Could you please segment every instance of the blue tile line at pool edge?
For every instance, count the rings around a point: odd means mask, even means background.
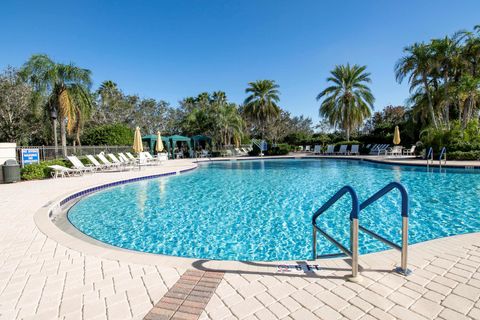
[[[86,189],[75,193],[65,198],[60,201],[60,207],[67,203],[79,197],[82,197],[91,193],[112,187],[129,183],[158,178],[167,176],[176,175],[178,172],[170,172],[166,173],[145,176],[117,181]],[[190,168],[188,169],[180,170],[179,173],[183,173],[197,169],[195,168]]]

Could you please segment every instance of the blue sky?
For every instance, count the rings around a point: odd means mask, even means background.
[[[128,1],[23,1],[3,0],[0,4],[0,27],[1,33],[0,70],[8,65],[19,66],[33,53],[46,53],[59,62],[71,62],[93,71],[94,87],[105,80],[114,80],[125,93],[166,100],[175,106],[180,99],[206,91],[224,90],[232,102],[241,103],[245,97],[244,91],[247,83],[258,79],[275,79],[281,87],[281,106],[296,115],[304,114],[318,120],[318,103],[314,98],[325,87],[327,74],[336,64],[351,63],[366,65],[373,76],[371,87],[376,99],[375,110],[390,104],[403,104],[408,95],[408,87],[395,82],[393,71],[394,64],[402,54],[403,47],[414,42],[450,34],[460,29],[472,29],[473,25],[480,24],[480,0],[453,1],[449,0],[355,1],[214,0]]]

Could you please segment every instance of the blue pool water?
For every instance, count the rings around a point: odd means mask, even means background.
[[[458,169],[447,169],[440,173],[438,168],[428,172],[426,168],[383,165],[362,161],[330,159],[304,159],[297,160],[233,161],[204,164],[190,173],[122,185],[93,194],[81,200],[70,209],[68,216],[72,224],[87,235],[114,246],[146,252],[187,257],[250,261],[309,259],[311,255],[311,215],[340,188],[347,184],[354,186],[361,202],[390,181],[400,181],[410,193],[410,244],[441,237],[471,232],[480,231],[480,174]],[[395,191],[360,213],[359,223],[399,243],[401,238],[400,195]],[[348,246],[349,214],[350,199],[344,198],[318,219],[318,224]],[[381,243],[360,233],[360,253],[372,252],[387,249]],[[337,249],[319,236],[319,254],[336,253]]]

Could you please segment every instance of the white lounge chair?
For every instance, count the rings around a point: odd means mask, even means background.
[[[346,155],[347,153],[347,145],[341,145],[338,152],[335,153],[337,154],[341,154]]]
[[[359,145],[352,145],[351,148],[350,154],[354,154],[359,155]]]
[[[87,155],[87,159],[98,169],[96,170],[104,170],[109,168],[112,167],[105,164],[102,164],[92,155]]]
[[[51,170],[52,168],[51,174],[52,178],[65,177],[69,176],[67,177],[78,175],[78,176],[83,175],[83,171],[77,169],[73,169],[69,168],[59,165],[50,165],[52,166],[48,166]]]
[[[149,152],[142,152],[144,156],[147,160],[147,162],[154,164],[156,164],[160,162],[161,160],[158,158],[153,157]]]
[[[138,162],[137,161],[136,159],[129,159],[124,153],[120,152],[119,154],[118,152],[118,157],[120,161],[130,164],[134,164]]]
[[[387,156],[390,155],[395,156],[402,155],[402,151],[403,147],[401,146],[394,146],[394,147],[386,149],[385,151],[385,155]]]
[[[130,160],[134,161],[138,161],[139,159],[134,157],[130,152],[127,152],[125,153]]]
[[[377,144],[375,144],[370,148],[369,153],[369,154],[374,155],[372,154],[377,154],[378,150],[378,146],[380,145]]]
[[[309,145],[308,145],[305,147],[305,151],[308,152],[312,151],[311,150],[311,146]]]
[[[326,149],[325,154],[334,154],[334,147],[336,146],[332,145],[327,145],[327,151]]]
[[[156,156],[157,163],[158,161],[160,164],[164,162],[162,161],[167,161],[168,159],[168,153],[158,153]]]
[[[138,162],[134,162],[129,159],[124,155],[119,153],[119,155],[117,159],[122,163],[125,169],[133,169],[137,168],[140,169]]]
[[[315,145],[314,148],[314,152],[312,153],[316,154],[320,154],[321,152],[321,146],[319,145]]]
[[[144,152],[140,152],[142,153],[139,153],[138,162],[139,166],[155,165],[154,164],[147,156],[146,156]]]
[[[97,156],[104,165],[109,168],[118,168],[122,166],[122,164],[120,163],[113,163],[108,160],[105,156],[105,155],[101,153],[97,155]]]
[[[242,156],[246,155],[246,153],[242,151],[238,148],[233,149],[235,150],[236,155],[238,155]]]
[[[383,153],[386,153],[389,147],[389,144],[382,144],[377,147],[376,154],[379,155]]]
[[[126,167],[127,165],[128,164],[124,162],[119,160],[113,153],[110,153],[106,155],[111,159],[111,161],[114,163],[120,166]]]
[[[415,155],[415,151],[416,147],[414,144],[410,149],[404,149],[403,151],[403,155],[408,155],[410,156]]]
[[[96,172],[97,168],[94,166],[87,166],[82,163],[76,156],[67,156],[67,159],[71,162],[75,169],[77,169],[82,171],[85,173],[92,173]]]

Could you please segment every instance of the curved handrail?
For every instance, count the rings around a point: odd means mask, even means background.
[[[408,199],[408,193],[404,186],[398,182],[391,182],[366,200],[361,203],[359,207],[360,211],[364,209],[371,204],[392,190],[395,189],[399,190],[402,198],[402,204],[401,213],[402,217],[408,217],[409,206]]]
[[[439,165],[441,168],[442,164],[442,157],[444,157],[444,163],[445,165],[447,161],[447,157],[446,153],[447,151],[446,147],[443,147],[441,150],[441,152],[439,158]]]
[[[332,206],[336,202],[341,198],[347,193],[351,194],[352,202],[352,209],[350,213],[350,220],[358,219],[358,214],[360,210],[359,205],[358,197],[355,191],[351,186],[348,185],[343,187],[338,191],[321,207],[315,213],[312,217],[312,225],[316,226],[316,220],[318,216],[319,216]]]
[[[446,147],[443,147],[441,150],[439,158],[439,160],[441,160],[443,155],[446,154]]]
[[[426,156],[427,160],[428,161],[431,156],[432,161],[433,159],[433,149],[431,146],[428,151],[427,158]]]

